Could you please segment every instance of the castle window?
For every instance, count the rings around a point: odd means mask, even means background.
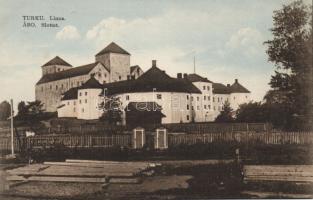
[[[52,85],[50,85],[50,90],[52,90]]]
[[[211,108],[211,106],[209,104],[208,107],[209,111]]]
[[[58,90],[58,85],[56,85],[56,90]]]
[[[85,103],[87,103],[87,99],[85,99]]]
[[[215,102],[215,97],[213,97],[213,102]]]
[[[208,85],[207,88],[208,92],[210,89],[210,87]]]
[[[60,70],[60,68],[58,68],[58,73]]]
[[[247,95],[246,98],[248,98]]]
[[[79,104],[81,104],[81,100],[79,100]]]
[[[193,96],[191,96],[191,101],[193,101]]]
[[[129,95],[126,95],[126,100],[129,100]]]
[[[189,100],[189,95],[187,95],[187,100]]]
[[[82,108],[82,112],[84,112],[84,108]]]
[[[198,102],[200,100],[198,96],[197,99]]]
[[[206,96],[204,96],[204,100],[206,100]]]
[[[157,99],[162,99],[162,95],[161,94],[157,94]]]
[[[67,102],[67,105],[70,105],[70,102]]]
[[[87,92],[85,92],[85,96],[87,96]]]
[[[105,79],[107,76],[107,74],[105,72],[104,75]]]
[[[63,89],[63,84],[61,84],[61,89]]]
[[[121,80],[121,76],[119,76],[119,80]]]
[[[210,101],[210,96],[208,96],[208,100]]]
[[[186,116],[187,120],[188,122],[189,120],[189,115]]]
[[[101,78],[101,73],[98,73],[98,77]]]
[[[235,101],[235,96],[233,98]]]
[[[194,106],[192,106],[192,110],[194,110]]]
[[[189,105],[187,103],[187,110],[189,110]]]
[[[82,92],[81,93],[80,91],[79,96],[82,96]]]
[[[218,96],[217,102],[221,101],[220,100],[220,98]]]
[[[208,106],[204,105],[204,109],[207,109],[207,107]]]
[[[207,87],[203,86],[203,90],[207,89],[205,88]]]

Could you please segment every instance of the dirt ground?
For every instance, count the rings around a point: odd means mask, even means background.
[[[5,179],[6,174],[4,170],[15,166],[3,165],[0,166],[0,200],[4,199],[9,200],[52,199],[81,199],[85,200],[90,199],[165,199],[197,199],[220,198],[263,198],[274,197],[272,198],[286,197],[291,198],[300,196],[283,196],[281,193],[273,191],[266,193],[263,191],[252,193],[246,190],[249,189],[242,181],[240,166],[228,160],[221,161],[217,160],[204,160],[198,161],[184,160],[178,161],[166,161],[162,163],[162,167],[156,168],[154,176],[147,177],[143,177],[142,182],[138,184],[114,184],[104,185],[92,183],[66,183],[44,182],[29,182],[13,187],[9,190],[4,190],[6,182]],[[301,197],[309,197],[309,193]],[[292,192],[289,188],[285,188],[288,191]]]

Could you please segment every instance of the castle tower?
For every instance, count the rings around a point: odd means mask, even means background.
[[[114,82],[123,80],[127,80],[127,78],[130,74],[130,53],[129,53],[113,42],[106,47],[97,54],[96,53],[95,58],[96,62],[99,62],[109,69],[110,73],[110,82]]]
[[[72,65],[71,65],[58,56],[55,57],[46,63],[47,64],[42,65],[42,74],[43,76],[47,74],[51,74],[62,71],[67,70],[72,68]]]

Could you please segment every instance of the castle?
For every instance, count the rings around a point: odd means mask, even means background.
[[[157,120],[161,123],[178,123],[214,121],[227,100],[235,111],[242,103],[250,102],[250,91],[241,85],[236,78],[232,85],[228,84],[226,86],[220,83],[215,83],[197,74],[186,74],[178,73],[176,78],[171,77],[158,67],[156,61],[153,59],[151,68],[144,73],[139,66],[130,66],[130,54],[115,43],[111,43],[96,55],[94,63],[89,64],[77,67],[73,67],[68,63],[59,57],[54,58],[42,66],[42,78],[37,82],[35,91],[37,100],[41,101],[44,105],[44,109],[49,112],[58,112],[58,117],[70,117],[87,120],[94,119],[98,119],[104,113],[98,106],[109,97],[117,97],[120,99],[122,108],[122,118],[123,124],[127,124],[128,122],[141,120],[143,123],[150,118]],[[139,119],[134,119],[133,112],[138,116],[143,116]]]

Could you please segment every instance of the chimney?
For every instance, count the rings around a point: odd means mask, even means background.
[[[227,84],[227,87],[230,87],[230,84]]]
[[[235,83],[238,83],[238,79],[235,79]]]
[[[182,73],[177,73],[177,78],[180,79],[182,78]]]
[[[157,67],[156,63],[157,61],[156,60],[152,60],[152,67]]]
[[[187,79],[187,73],[184,73],[183,76],[184,79]]]

